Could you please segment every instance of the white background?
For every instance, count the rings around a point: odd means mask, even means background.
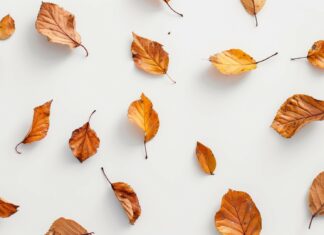
[[[220,206],[221,197],[229,188],[249,192],[262,214],[263,224],[262,235],[323,235],[324,218],[315,218],[311,231],[307,229],[310,217],[307,196],[312,179],[324,169],[324,123],[319,122],[308,125],[288,141],[269,127],[280,105],[290,96],[297,93],[309,94],[318,99],[324,99],[324,73],[310,66],[305,60],[291,62],[288,58],[306,55],[313,42],[323,38],[324,0],[269,0],[259,16],[259,28],[255,27],[253,17],[246,13],[239,0],[175,0],[170,3],[185,15],[183,19],[173,14],[161,0],[59,0],[55,2],[76,15],[77,29],[91,54],[86,59],[82,48],[71,50],[63,46],[52,44],[36,32],[34,25],[41,1],[31,0],[1,0],[0,16],[10,13],[16,21],[16,33],[9,40],[0,42],[0,98],[1,102],[0,143],[0,196],[21,206],[19,212],[10,218],[0,221],[0,234],[13,235],[44,235],[53,221],[61,216],[73,219],[98,235],[164,235],[168,234],[209,235],[217,234],[213,218]],[[178,82],[174,86],[167,78],[148,75],[135,68],[130,53],[131,31],[162,43],[170,55],[169,74]],[[258,69],[242,76],[230,78],[220,75],[207,60],[210,55],[231,48],[241,48],[258,60],[278,51],[279,56],[259,65]],[[141,132],[127,120],[128,105],[140,96],[142,91],[151,99],[160,118],[161,125],[157,136],[148,144],[149,160],[145,161]],[[81,164],[72,155],[67,143],[72,131],[85,123],[93,109],[98,110],[91,123],[101,140],[100,149],[94,157]],[[125,181],[136,190],[142,206],[142,215],[134,226],[129,225],[126,216],[100,172],[101,165],[105,167],[112,181]],[[31,123],[34,107],[42,104],[53,98],[50,132],[43,141],[27,146],[21,146],[22,155],[15,154],[14,147],[24,137]],[[206,176],[199,168],[194,153],[197,139],[213,149],[218,163],[215,176]]]

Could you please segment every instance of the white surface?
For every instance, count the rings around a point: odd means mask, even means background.
[[[246,191],[252,196],[262,215],[263,221],[262,235],[323,235],[324,218],[315,219],[311,230],[307,229],[310,217],[307,205],[307,193],[312,180],[324,167],[324,123],[313,123],[302,129],[293,139],[285,140],[269,127],[276,112],[285,99],[296,93],[305,93],[323,100],[324,74],[304,61],[290,62],[289,58],[306,55],[313,42],[323,38],[324,2],[320,0],[269,0],[259,16],[259,27],[255,28],[253,18],[246,13],[238,0],[171,1],[174,8],[184,13],[184,18],[177,17],[160,0],[68,0],[55,2],[77,15],[77,28],[91,55],[86,59],[81,48],[71,51],[67,48],[49,43],[35,31],[34,24],[41,1],[29,0],[19,1],[1,0],[0,16],[9,13],[16,19],[17,31],[11,39],[0,43],[0,98],[1,102],[0,143],[0,196],[21,206],[19,212],[10,218],[0,221],[0,235],[44,234],[55,219],[62,216],[74,219],[98,235],[111,234],[121,235],[216,234],[213,218],[220,205],[221,197],[229,188]],[[164,77],[157,78],[138,71],[134,66],[130,55],[131,31],[163,43],[170,54],[169,74],[178,82],[175,86]],[[260,65],[258,69],[239,78],[225,79],[206,60],[211,54],[230,48],[241,48],[259,60],[277,51],[280,55]],[[129,104],[140,96],[142,90],[153,102],[161,121],[160,131],[153,141],[148,144],[149,160],[145,161],[140,132],[128,122],[126,114]],[[98,154],[81,165],[71,154],[67,144],[72,131],[84,123],[93,109],[98,109],[91,123],[101,139],[101,145]],[[137,192],[144,212],[135,226],[131,226],[99,170],[101,166],[105,167],[111,180],[129,182]],[[54,98],[49,135],[43,141],[29,146],[22,146],[23,155],[15,154],[14,146],[23,138],[31,123],[32,108]],[[216,174],[212,177],[204,175],[199,168],[194,156],[195,144],[198,139],[213,149],[218,161]]]

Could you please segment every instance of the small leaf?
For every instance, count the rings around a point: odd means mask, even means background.
[[[144,143],[146,155],[146,159],[148,158],[146,146],[146,143],[152,139],[157,133],[160,125],[159,118],[157,112],[153,109],[153,105],[151,101],[142,93],[141,98],[140,100],[135,100],[137,101],[132,102],[128,110],[128,118],[131,122],[135,123],[138,127],[144,131]]]
[[[257,15],[261,10],[264,7],[266,0],[241,0],[241,2],[246,10],[249,14],[255,16],[256,26],[258,26],[258,22]]]
[[[55,4],[51,3],[43,2],[40,9],[36,22],[36,28],[39,33],[47,37],[50,42],[66,45],[71,48],[75,48],[81,46],[86,52],[86,56],[88,56],[88,52],[86,48],[82,45],[80,36],[76,30],[76,24],[74,15]]]
[[[208,174],[213,175],[216,168],[216,160],[212,151],[211,150],[211,149],[199,142],[197,142],[196,151],[196,155],[201,167],[204,172]]]
[[[95,233],[90,233],[78,223],[72,220],[61,217],[62,218],[57,219],[52,225],[46,235],[90,235]]]
[[[311,227],[312,222],[315,217],[320,215],[324,215],[324,172],[321,172],[314,180],[311,186],[309,193],[309,208],[312,214],[311,220],[309,226],[309,230]]]
[[[16,213],[19,206],[15,205],[11,203],[7,202],[4,200],[0,198],[0,218],[7,218]]]
[[[15,31],[15,22],[13,18],[9,15],[6,16],[1,19],[0,24],[0,40],[5,40],[9,38]]]
[[[127,184],[122,182],[112,183],[107,176],[105,172],[103,166],[101,169],[105,177],[111,186],[114,192],[116,197],[119,201],[121,205],[126,213],[129,219],[130,224],[134,225],[136,221],[139,217],[141,214],[141,209],[138,198],[136,194],[130,185]]]
[[[81,163],[86,160],[90,157],[97,153],[97,148],[98,150],[100,144],[100,140],[97,136],[95,130],[91,129],[90,122],[92,115],[97,111],[93,111],[89,118],[88,122],[86,123],[81,127],[73,131],[72,135],[69,141],[69,145],[71,149],[73,154]]]
[[[170,2],[172,0],[163,0],[171,10],[180,16],[183,17],[183,14],[182,14],[178,12],[174,9],[171,7]]]
[[[312,47],[309,51],[307,56],[305,57],[301,57],[293,58],[290,60],[294,60],[307,58],[309,62],[310,63],[314,66],[321,69],[324,69],[324,40],[320,40],[320,41],[315,42]]]
[[[324,101],[317,100],[310,96],[301,94],[297,94],[287,99],[285,103],[282,105],[277,113],[275,118],[272,124],[272,128],[285,138],[289,138],[293,136],[298,130],[308,123],[315,121],[319,121],[324,120]]]
[[[18,146],[22,144],[26,144],[33,143],[33,142],[41,140],[46,137],[50,124],[50,112],[52,101],[53,100],[51,100],[42,105],[35,108],[34,109],[34,114],[33,119],[32,126],[25,138],[15,147],[17,153],[21,154],[22,153],[18,151]]]
[[[220,234],[225,235],[259,235],[261,231],[262,227],[262,221],[260,213],[250,196],[250,195],[244,192],[230,190],[223,196],[220,210],[216,213],[215,218],[215,225]]]

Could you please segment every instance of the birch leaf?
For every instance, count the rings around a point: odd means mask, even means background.
[[[307,58],[309,62],[309,63],[318,68],[323,69],[324,69],[324,40],[320,40],[320,41],[315,42],[312,47],[309,51],[307,56],[305,57],[301,57],[293,58],[290,60],[294,60]]]
[[[213,175],[216,168],[216,160],[212,151],[211,150],[211,149],[199,142],[197,142],[196,151],[196,156],[201,167],[203,171],[207,174]]]
[[[6,16],[1,19],[0,24],[0,40],[5,40],[9,38],[15,31],[15,22],[13,18],[9,15]]]
[[[255,18],[256,26],[258,26],[258,22],[257,15],[261,10],[264,7],[266,0],[241,0],[241,2],[246,10],[249,14],[254,16]]]
[[[72,220],[61,217],[62,218],[57,219],[51,226],[49,230],[46,234],[47,235],[91,235],[95,233],[90,232],[90,233],[78,223]]]

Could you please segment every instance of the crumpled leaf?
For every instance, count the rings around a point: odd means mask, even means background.
[[[310,63],[314,66],[318,68],[324,69],[324,40],[320,40],[320,41],[315,42],[310,50],[309,49],[308,56],[306,57],[301,57],[293,58],[290,60],[294,60],[307,58],[309,62]]]
[[[135,100],[137,101],[132,102],[128,110],[128,118],[131,122],[135,123],[138,127],[144,131],[144,143],[146,155],[146,159],[148,158],[146,146],[146,143],[152,139],[157,133],[160,125],[159,118],[157,112],[153,109],[153,105],[151,101],[142,92],[141,99],[139,100]]]
[[[51,100],[42,105],[35,108],[34,109],[34,114],[33,119],[32,126],[25,138],[15,147],[17,153],[21,154],[22,153],[18,151],[18,146],[22,144],[27,144],[32,143],[36,141],[38,141],[46,137],[50,124],[50,112],[52,101],[53,100]]]
[[[47,235],[88,235],[95,234],[92,232],[89,233],[88,231],[79,224],[76,222],[72,220],[61,217],[62,218],[57,219],[51,226],[49,230],[46,234]]]
[[[272,128],[275,130],[281,135],[286,138],[290,138],[300,129],[305,125],[310,122],[324,120],[324,101],[317,100],[310,96],[301,94],[296,94],[286,100],[286,101],[280,108],[276,115],[272,124]]]
[[[103,166],[101,169],[107,181],[108,181],[112,188],[116,196],[127,215],[129,219],[130,224],[134,225],[136,221],[139,217],[141,214],[141,209],[138,198],[131,186],[125,183],[121,182],[112,183],[107,176],[105,172]]]
[[[227,75],[236,75],[240,74],[256,69],[258,64],[269,59],[274,56],[278,54],[279,53],[276,53],[260,61],[256,62],[251,56],[247,54],[243,51],[239,49],[229,49],[231,50],[224,51],[220,53],[218,53],[212,56],[210,56],[209,61],[217,68],[220,73]]]
[[[196,155],[199,163],[203,171],[208,174],[213,175],[216,168],[216,160],[212,151],[211,150],[211,149],[199,142],[197,142],[196,151]]]
[[[50,42],[66,45],[71,48],[75,48],[81,46],[86,52],[86,56],[88,56],[88,52],[85,46],[81,42],[81,38],[77,31],[76,32],[76,27],[75,16],[69,12],[59,6],[55,4],[46,2],[42,2],[35,25],[38,32],[43,35],[47,37]]]
[[[241,2],[246,10],[249,14],[255,16],[256,26],[258,26],[258,22],[257,15],[261,10],[264,7],[266,0],[241,0]]]
[[[73,154],[81,163],[89,158],[95,154],[96,154],[97,150],[98,149],[100,144],[100,140],[97,136],[96,132],[92,129],[90,125],[90,122],[92,115],[97,111],[93,111],[89,118],[88,122],[86,123],[81,127],[73,131],[72,135],[69,141],[69,145],[71,149]]]
[[[175,81],[171,79],[169,75],[167,74],[169,62],[169,56],[167,52],[163,49],[161,44],[157,42],[141,37],[133,33],[133,41],[131,47],[132,56],[135,64],[138,68],[148,73],[155,75],[161,75],[166,74],[171,81],[175,83]]]
[[[218,231],[223,235],[259,235],[261,231],[262,227],[262,219],[260,213],[252,199],[248,193],[238,191],[230,190],[223,196],[220,210],[216,213],[215,218],[215,224]]]
[[[183,14],[180,13],[175,10],[175,9],[171,7],[170,2],[172,0],[163,0],[171,10],[180,16],[183,17]]]
[[[15,31],[15,22],[13,18],[9,15],[6,16],[1,19],[0,24],[0,40],[5,40],[9,38]]]
[[[7,202],[4,200],[0,198],[0,218],[7,218],[11,216],[12,215],[17,212],[17,208],[20,207],[11,203]]]
[[[324,172],[321,172],[314,180],[311,186],[309,193],[309,208],[312,214],[311,220],[309,226],[310,229],[311,227],[312,222],[315,217],[320,215],[324,215]]]

